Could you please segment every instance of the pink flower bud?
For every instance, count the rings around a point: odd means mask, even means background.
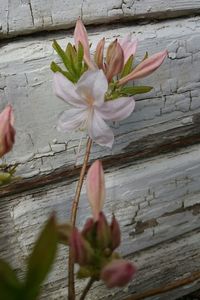
[[[138,42],[137,39],[132,39],[131,34],[128,34],[124,39],[120,39],[119,42],[120,45],[123,50],[124,56],[124,65],[132,54],[134,56],[136,52]]]
[[[87,32],[85,27],[80,18],[79,18],[76,23],[74,34],[74,38],[76,47],[78,48],[79,41],[82,45],[84,50],[84,59],[86,63],[90,69],[94,70],[96,69],[91,59],[90,54],[90,49]]]
[[[103,250],[107,248],[111,248],[112,241],[111,240],[111,231],[105,216],[102,211],[99,215],[99,218],[97,222],[97,230],[96,237],[98,245],[98,248],[103,249]]]
[[[112,247],[111,246],[112,250],[113,250],[117,248],[120,244],[121,240],[121,236],[119,224],[116,219],[114,215],[113,214],[112,221],[110,227],[111,231]]]
[[[14,120],[13,110],[10,104],[0,113],[0,157],[1,157],[11,150],[13,146],[15,139],[15,130],[13,126]]]
[[[146,59],[141,62],[131,73],[119,80],[118,85],[123,85],[127,83],[128,81],[145,77],[149,75],[155,71],[163,62],[168,53],[167,50],[164,50],[164,51],[157,53]]]
[[[77,263],[82,266],[83,265],[85,265],[89,263],[93,254],[93,251],[89,244],[82,236],[79,232],[77,228],[74,228],[72,231],[70,239],[70,243],[69,243],[72,249],[73,256],[75,264],[76,263]]]
[[[82,236],[88,240],[92,235],[94,227],[94,225],[95,223],[93,218],[89,218],[89,220],[88,218],[83,228],[82,232]]]
[[[99,69],[103,69],[104,70],[103,54],[104,50],[105,42],[105,38],[102,38],[97,45],[95,55],[95,61]]]
[[[102,271],[100,276],[101,278],[105,283],[108,288],[118,287],[122,287],[126,285],[127,283],[131,281],[136,272],[136,268],[135,267],[131,262],[121,259],[117,260],[114,260],[105,266]]]
[[[123,51],[119,43],[115,40],[110,48],[108,48],[107,54],[107,58],[106,63],[107,61],[106,70],[106,75],[108,82],[110,82],[114,76],[118,74],[122,71],[124,64],[124,56]]]
[[[99,214],[103,207],[104,202],[105,198],[105,183],[104,174],[102,166],[102,163],[98,160],[92,164],[87,174],[87,178],[86,183],[88,199],[92,210],[93,216],[95,221],[98,220]]]

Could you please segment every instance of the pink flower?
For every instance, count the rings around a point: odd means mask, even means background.
[[[157,53],[148,58],[144,60],[137,66],[133,70],[133,71],[126,76],[119,80],[118,85],[123,85],[127,83],[128,81],[137,79],[145,77],[149,75],[157,69],[163,62],[168,53],[167,50],[164,50],[164,51]]]
[[[138,42],[137,39],[132,39],[131,34],[128,34],[125,38],[121,39],[118,41],[120,45],[123,50],[124,56],[124,65],[132,54],[134,56],[136,52]]]
[[[86,180],[87,192],[88,199],[92,210],[94,220],[97,221],[99,217],[99,213],[100,213],[103,207],[105,198],[105,182],[103,169],[102,164],[99,160],[96,160],[91,166],[88,171]]]
[[[81,20],[80,18],[79,18],[76,23],[76,25],[74,33],[74,38],[76,47],[78,47],[79,41],[82,45],[84,50],[84,59],[89,68],[93,70],[96,68],[94,64],[91,59],[90,54],[90,49],[87,32],[84,25]]]
[[[10,104],[0,113],[0,157],[1,157],[11,150],[13,146],[15,139],[15,130],[13,126],[14,122],[14,119],[13,110]]]
[[[114,260],[110,263],[106,265],[103,269],[101,273],[101,278],[105,283],[108,288],[118,287],[122,287],[132,280],[132,279],[136,272],[136,269],[134,265],[130,262],[122,259],[117,259],[119,260]]]
[[[58,130],[65,132],[71,132],[71,130],[81,128],[87,128],[90,138],[98,144],[103,146],[112,147],[114,140],[114,136],[112,130],[107,125],[104,120],[119,121],[128,117],[134,111],[135,103],[132,97],[121,97],[112,101],[105,101],[104,98],[108,88],[108,82],[102,70],[96,70],[94,71],[86,71],[75,85],[60,73],[58,72],[54,74],[54,87],[56,95],[72,106],[72,108],[63,112],[59,120]]]

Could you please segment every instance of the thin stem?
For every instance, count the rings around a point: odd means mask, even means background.
[[[192,283],[197,280],[200,279],[200,272],[196,272],[192,273],[190,277],[189,277],[174,281],[174,282],[162,287],[157,288],[145,291],[146,292],[135,294],[137,295],[131,296],[128,298],[125,299],[128,300],[140,300],[153,296],[161,294],[166,292],[171,291],[175,289],[183,286]]]
[[[91,148],[92,144],[92,140],[89,138],[88,137],[86,148],[86,150],[83,163],[81,170],[79,179],[76,190],[75,197],[72,204],[71,219],[71,223],[73,227],[75,227],[76,221],[77,212],[80,196],[81,191],[85,175],[88,162]],[[70,248],[69,247],[69,252],[68,271],[68,300],[74,300],[75,298],[74,278],[74,264],[72,252]]]
[[[95,282],[95,280],[91,278],[88,282],[84,290],[83,291],[82,296],[81,294],[80,300],[84,300],[93,283]]]

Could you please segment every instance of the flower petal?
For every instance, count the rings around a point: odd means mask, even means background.
[[[94,70],[96,68],[91,60],[90,53],[90,49],[87,32],[85,27],[83,23],[80,18],[79,18],[76,23],[76,25],[74,33],[74,38],[76,46],[78,49],[78,44],[80,41],[84,49],[84,59],[89,68]]]
[[[119,121],[120,121],[128,117],[133,111],[135,106],[135,102],[133,98],[134,97],[120,97],[120,98],[113,100],[107,101],[98,109],[101,116],[104,120]]]
[[[92,103],[96,106],[101,106],[104,102],[104,96],[108,88],[108,83],[106,77],[103,72],[102,70],[98,70],[94,71],[86,71],[81,77],[77,84],[76,92],[81,96],[78,97],[85,97],[88,102],[91,98],[94,102]]]
[[[68,132],[74,129],[76,129],[84,126],[87,118],[87,110],[80,109],[76,108],[72,108],[74,109],[67,110],[62,113],[59,119],[57,129],[60,131],[64,132]]]
[[[62,74],[58,72],[57,71],[54,75],[54,90],[56,95],[63,100],[68,103],[76,107],[82,107],[86,106],[86,105],[83,99],[76,93],[75,89],[75,85],[70,81]]]
[[[106,146],[111,148],[113,144],[114,140],[114,136],[112,131],[103,120],[99,114],[99,113],[94,110],[88,121],[88,131],[89,135],[93,141],[102,146]]]

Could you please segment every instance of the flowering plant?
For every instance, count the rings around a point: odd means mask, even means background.
[[[51,68],[54,73],[54,90],[57,96],[70,105],[71,109],[65,111],[61,114],[58,124],[58,130],[66,132],[75,129],[87,129],[88,137],[84,159],[81,170],[72,207],[71,218],[67,223],[59,224],[54,214],[50,217],[43,229],[28,259],[27,268],[23,281],[19,279],[10,266],[4,261],[0,259],[0,300],[33,300],[38,298],[40,287],[47,275],[55,259],[58,242],[69,246],[68,291],[68,300],[74,300],[76,296],[74,282],[74,264],[79,264],[77,279],[90,278],[79,299],[83,300],[94,282],[102,280],[108,288],[121,287],[132,281],[137,269],[133,263],[122,258],[116,250],[121,242],[121,236],[119,224],[114,215],[113,215],[110,223],[103,211],[103,206],[105,199],[105,182],[102,164],[99,160],[95,161],[88,170],[86,182],[88,200],[92,211],[92,216],[85,223],[82,230],[78,229],[76,225],[76,218],[80,195],[87,168],[91,147],[93,141],[102,146],[112,147],[114,140],[114,134],[105,121],[120,121],[130,116],[135,107],[134,95],[149,92],[153,87],[145,86],[126,85],[133,80],[148,76],[161,65],[167,55],[166,50],[149,57],[147,53],[138,65],[133,65],[138,42],[129,35],[125,39],[113,41],[108,47],[104,59],[105,37],[98,42],[93,58],[90,52],[90,46],[86,30],[80,18],[76,24],[74,35],[75,45],[68,43],[65,51],[54,41],[53,46],[63,62],[65,69],[61,68],[58,64],[52,61]],[[0,158],[12,149],[15,139],[15,130],[13,126],[14,119],[12,107],[8,105],[0,115]],[[0,174],[0,183],[7,183],[16,169],[2,164]]]

